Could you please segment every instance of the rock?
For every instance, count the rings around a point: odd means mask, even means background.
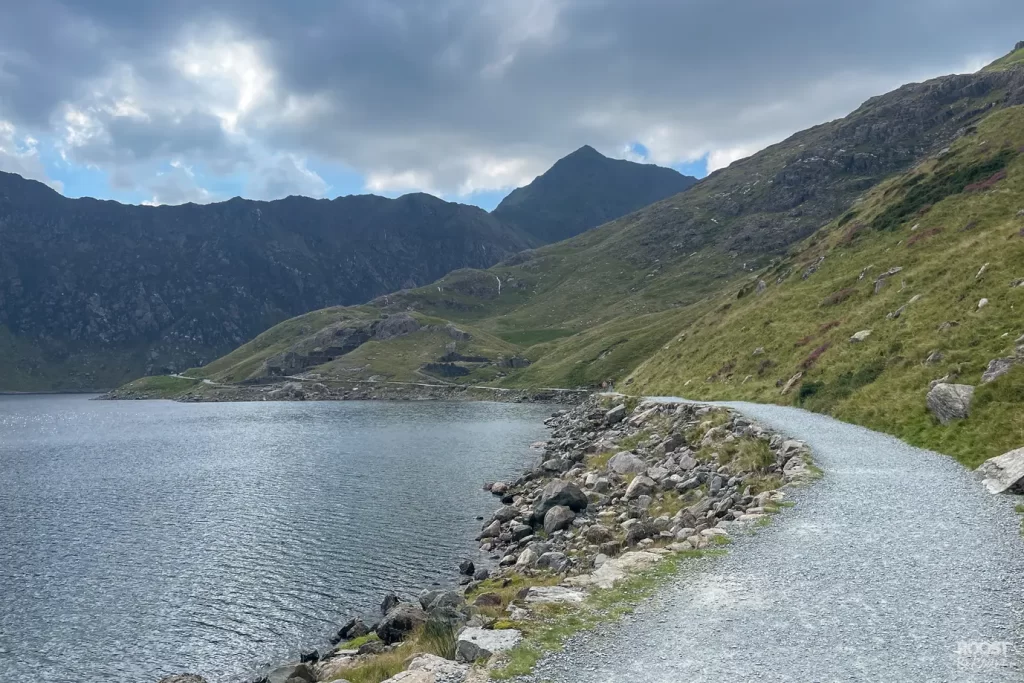
[[[993,458],[988,459],[979,466],[976,471],[983,479],[983,483],[989,493],[995,494],[1002,493],[1021,493],[1024,489],[1024,448],[1019,448]]]
[[[631,546],[637,545],[640,541],[652,538],[658,535],[658,530],[653,523],[646,521],[640,521],[630,526],[626,533],[626,543]]]
[[[587,497],[577,485],[560,480],[555,480],[546,485],[539,501],[535,504],[534,513],[537,519],[543,519],[547,512],[553,507],[561,505],[569,508],[576,513],[586,509],[589,502]]]
[[[336,656],[319,662],[314,668],[314,679],[317,681],[333,681],[336,683],[341,683],[343,679],[339,678],[343,674],[345,670],[352,667],[355,661],[353,657],[345,656]]]
[[[501,533],[501,524],[498,520],[494,520],[483,529],[480,535],[480,539],[497,538]]]
[[[472,576],[475,572],[475,564],[470,560],[462,560],[459,565],[459,573],[468,576]]]
[[[584,533],[584,538],[590,543],[598,545],[613,540],[614,538],[614,533],[609,529],[601,525],[595,525],[588,528]]]
[[[493,518],[501,523],[507,523],[521,516],[521,513],[519,509],[515,507],[506,505],[500,508],[494,513]]]
[[[565,554],[560,552],[548,552],[541,555],[538,559],[536,567],[540,569],[547,569],[555,573],[561,573],[566,571],[571,567],[571,563]]]
[[[998,358],[990,361],[985,372],[982,374],[981,383],[984,384],[989,383],[997,379],[1011,370],[1016,362],[1016,358]]]
[[[483,568],[478,568],[473,576],[474,581],[483,581],[488,579],[490,575],[489,569]]]
[[[332,644],[361,637],[366,635],[371,631],[361,618],[353,618],[343,627],[337,632],[336,640],[332,639]]]
[[[385,615],[401,602],[400,599],[393,591],[385,596],[381,604],[380,609],[382,615]]]
[[[646,476],[641,475],[634,478],[627,488],[625,494],[626,499],[631,500],[643,495],[651,495],[654,491],[656,484],[653,480]]]
[[[504,482],[496,482],[491,484],[490,491],[492,494],[500,496],[504,495],[508,490],[508,484]]]
[[[296,683],[292,679],[309,683],[315,682],[315,676],[311,667],[308,664],[302,663],[295,665],[288,665],[276,668],[272,670],[264,677],[267,683]]]
[[[309,651],[301,652],[299,658],[301,663],[315,663],[320,660],[320,655],[318,651],[314,649]]]
[[[394,676],[385,680],[381,683],[438,683],[436,676],[431,672],[420,670],[415,671],[407,670],[397,674]]]
[[[984,298],[980,299],[977,305],[977,309],[979,309],[979,310],[983,308],[989,304],[989,300],[987,298]]]
[[[928,408],[942,424],[948,424],[954,420],[968,418],[975,388],[970,385],[940,383],[929,391],[926,398]]]
[[[925,361],[926,364],[936,364],[942,361],[944,357],[942,353],[936,350],[929,354]]]
[[[384,652],[386,648],[385,644],[379,640],[371,640],[361,644],[357,650],[357,654],[362,656],[380,654]]]
[[[162,678],[158,683],[207,683],[206,679],[198,675],[192,674],[176,674]]]
[[[543,524],[545,532],[551,535],[570,526],[575,517],[575,513],[566,506],[558,505],[550,509],[545,515]]]
[[[788,394],[797,383],[801,380],[803,375],[802,372],[798,372],[788,380],[783,387],[781,391],[782,395]]]
[[[864,342],[871,334],[873,330],[862,330],[854,334],[850,337],[849,341],[853,343],[857,343]]]
[[[767,283],[763,280],[759,280],[755,288],[755,294],[761,295],[765,291],[767,287]]]
[[[470,666],[454,662],[432,654],[419,654],[409,663],[408,672],[426,672],[433,675],[435,683],[462,683],[469,672]]]
[[[482,593],[475,599],[473,604],[478,607],[500,607],[502,604],[502,598],[499,594],[491,592],[486,593]],[[528,550],[524,550],[524,552],[531,552]]]
[[[661,555],[646,551],[633,551],[628,552],[617,558],[610,559],[606,562],[592,574],[569,577],[565,582],[570,585],[580,587],[612,588],[617,583],[631,575],[649,568],[661,560]]]
[[[465,598],[461,592],[454,590],[436,590],[432,591],[425,591],[420,595],[419,600],[422,609],[428,613],[436,609],[448,607],[455,608],[462,608],[465,604]]]
[[[399,603],[386,614],[376,629],[376,633],[385,644],[392,644],[400,641],[407,635],[420,626],[426,623],[428,616],[425,611],[417,605],[410,603]]]
[[[616,454],[610,458],[607,464],[608,469],[619,474],[640,473],[644,472],[647,468],[647,464],[640,458],[636,455],[628,451],[623,451]]]
[[[515,563],[517,567],[528,568],[535,566],[539,558],[538,554],[530,548],[525,548],[519,555]]]
[[[459,634],[456,646],[456,661],[460,662],[473,663],[481,659],[486,659],[497,653],[508,651],[518,645],[522,639],[522,633],[515,629],[489,630],[478,628],[466,628]]]
[[[616,424],[625,418],[626,414],[626,406],[621,404],[616,406],[607,412],[604,417],[605,424],[612,425]]]
[[[764,347],[758,347],[756,348],[755,348],[752,354],[754,356],[764,355],[765,351]]]
[[[540,587],[535,586],[528,589],[525,598],[525,602],[529,604],[568,603],[581,603],[586,599],[586,594],[580,591],[560,586]]]

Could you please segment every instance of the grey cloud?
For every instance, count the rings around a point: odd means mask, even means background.
[[[307,174],[280,161],[295,153],[337,162],[373,177],[450,193],[517,182],[542,170],[557,157],[587,142],[610,154],[637,138],[663,163],[708,152],[727,160],[812,124],[845,114],[865,99],[902,82],[965,68],[969,59],[1006,53],[1023,36],[1024,2],[1004,0],[866,0],[854,3],[742,0],[732,2],[641,0],[507,0],[482,3],[475,0],[369,0],[361,2],[238,0],[216,3],[56,2],[10,4],[0,36],[0,118],[42,130],[53,128],[63,105],[89,100],[89,84],[106,77],[115,64],[132,64],[146,96],[160,102],[163,114],[144,120],[111,119],[102,124],[107,135],[77,152],[103,165],[178,155],[226,174],[242,167],[253,173],[250,190],[267,195],[319,187]],[[166,64],[166,55],[186,37],[220,24],[251,45],[273,75],[273,91],[240,116],[238,140],[224,133],[205,92]]]

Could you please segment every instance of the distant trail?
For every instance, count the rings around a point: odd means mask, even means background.
[[[911,447],[895,438],[794,408],[740,403],[724,404],[809,444],[826,476],[795,496],[798,505],[775,518],[769,528],[736,541],[725,556],[700,561],[623,621],[571,640],[565,651],[543,660],[531,680],[564,683],[647,683],[789,681],[802,683],[832,681],[1024,681],[1024,643],[1021,639],[1024,589],[1024,544],[1013,509],[1015,498],[989,496],[971,474],[947,456]],[[1008,647],[992,646],[985,653],[958,657],[958,643],[979,641],[1011,643]]]

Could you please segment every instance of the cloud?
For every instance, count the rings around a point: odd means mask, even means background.
[[[0,27],[0,117],[22,134],[53,145],[68,163],[102,169],[119,182],[133,179],[137,189],[167,201],[202,199],[201,190],[233,177],[248,192],[265,198],[291,193],[325,194],[332,189],[311,167],[330,165],[361,173],[368,191],[424,190],[457,198],[526,183],[559,157],[586,143],[614,156],[672,165],[706,158],[712,170],[814,124],[847,114],[864,100],[907,81],[976,67],[1010,49],[1024,20],[1024,4],[1008,0],[864,0],[855,4],[799,0],[785,3],[637,0],[628,4],[611,0],[440,0],[428,3],[382,0],[353,3],[312,0],[293,6],[270,0],[156,3],[39,0],[10,6]],[[169,165],[175,159],[193,169],[193,178]]]
[[[19,174],[24,177],[40,181],[59,191],[63,190],[63,184],[49,177],[39,156],[37,140],[29,135],[19,135],[14,125],[8,121],[0,120],[0,171]]]

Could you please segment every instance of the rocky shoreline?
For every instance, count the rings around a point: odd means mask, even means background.
[[[331,649],[303,653],[299,661],[276,668],[257,680],[261,683],[312,683],[329,680],[354,683],[471,683],[525,673],[556,638],[608,617],[613,605],[633,600],[651,573],[662,567],[721,550],[733,534],[757,528],[788,503],[786,488],[817,477],[807,445],[776,433],[728,409],[690,403],[642,402],[619,395],[592,396],[572,409],[556,411],[545,423],[553,430],[538,464],[513,482],[488,482],[484,488],[501,500],[501,506],[483,525],[478,539],[492,566],[478,567],[468,560],[461,563],[457,588],[424,591],[413,601],[391,594],[384,598],[376,624],[354,617],[333,636]],[[199,676],[183,674],[162,679],[159,683],[205,683]]]

